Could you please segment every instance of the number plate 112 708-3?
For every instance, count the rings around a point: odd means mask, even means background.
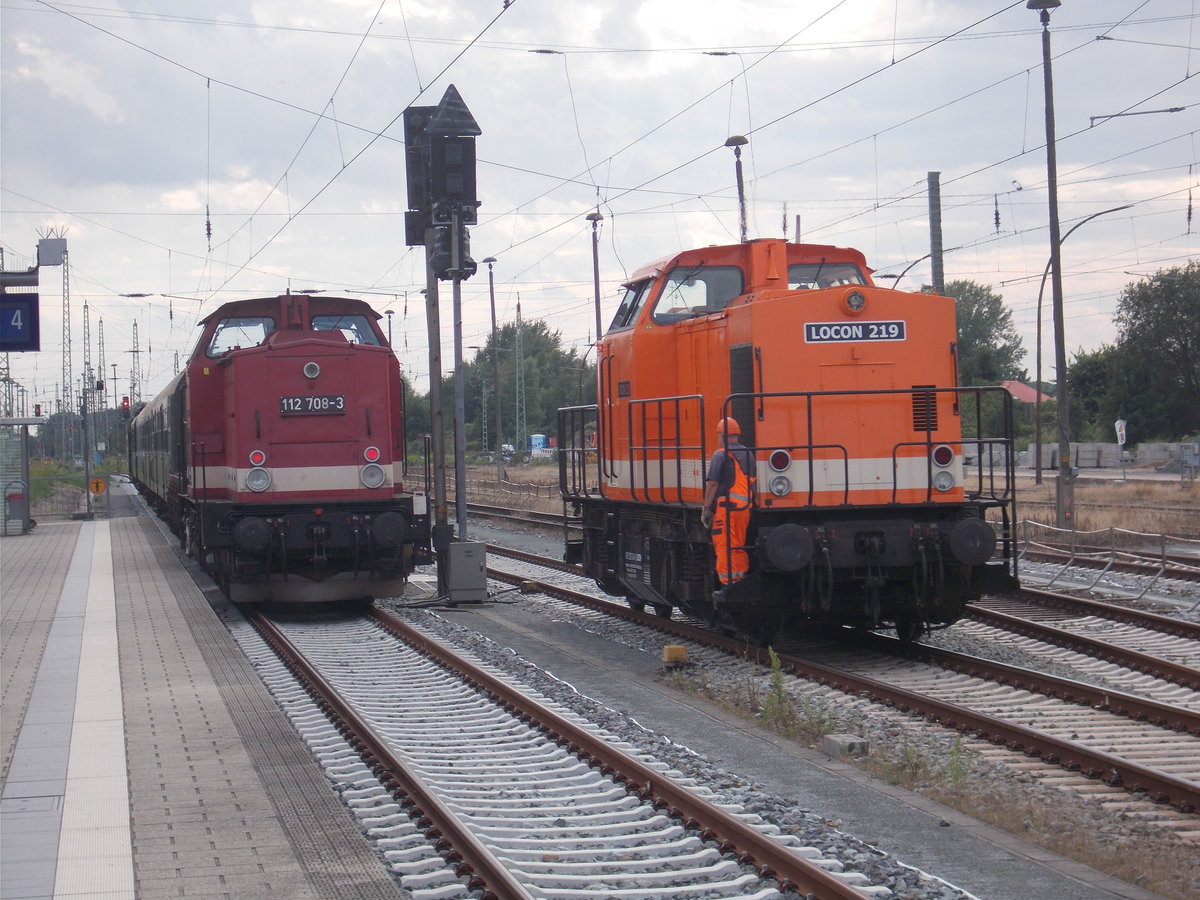
[[[310,415],[338,415],[346,413],[346,405],[344,395],[315,395],[281,396],[280,401],[280,413],[285,416]]]

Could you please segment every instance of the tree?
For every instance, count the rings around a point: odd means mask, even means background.
[[[539,320],[521,322],[521,370],[524,376],[524,388],[521,399],[525,410],[525,434],[519,438],[527,442],[530,432],[556,436],[558,407],[595,403],[595,366],[573,348],[567,352],[562,349],[560,333]],[[495,444],[495,392],[492,355],[493,344],[499,351],[501,417],[504,442],[516,445],[518,441],[516,415],[517,399],[517,325],[508,323],[499,328],[495,336],[489,335],[486,345],[475,348],[474,356],[463,361],[464,402],[468,444],[478,447],[482,438],[483,403],[487,403],[488,444]],[[443,376],[443,402],[445,422],[453,422],[454,398],[453,372]],[[410,399],[410,408],[423,402],[427,412],[429,397],[425,396]],[[424,421],[430,421],[426,411]]]
[[[1120,333],[1118,340],[1122,396],[1126,405],[1125,415],[1132,421],[1142,418],[1144,433],[1168,440],[1177,440],[1200,429],[1200,262],[1192,261],[1186,267],[1163,270],[1148,279],[1129,285],[1121,295],[1115,317]]]
[[[963,386],[995,385],[1006,380],[1026,381],[1029,375],[1019,364],[1026,353],[1012,321],[1012,313],[1003,303],[1002,297],[986,286],[967,280],[956,280],[945,284],[945,295],[955,298],[958,332],[959,381]]]
[[[1068,379],[1071,402],[1071,440],[1109,441],[1113,438],[1104,434],[1101,423],[1114,421],[1121,416],[1119,392],[1114,391],[1122,365],[1121,352],[1115,345],[1105,345],[1093,353],[1080,352],[1075,355],[1068,368]]]

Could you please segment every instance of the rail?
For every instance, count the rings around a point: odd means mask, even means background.
[[[1134,793],[1144,793],[1156,802],[1167,803],[1188,814],[1200,807],[1200,789],[1194,782],[1120,758],[1113,754],[993,716],[865,676],[826,666],[800,657],[776,655],[783,670],[798,677],[816,681],[849,694],[905,711],[997,744]],[[535,580],[536,589],[549,596],[659,630],[674,637],[692,641],[769,667],[774,665],[769,649],[755,647],[683,622],[631,610],[613,602]],[[521,584],[530,583],[527,575],[515,576],[489,569],[489,577]],[[524,559],[532,555],[497,547],[505,555]]]

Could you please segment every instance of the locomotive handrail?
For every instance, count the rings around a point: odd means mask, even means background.
[[[599,432],[597,444],[599,463],[602,478],[615,478],[615,469],[610,466],[610,458],[612,454],[613,431],[612,426],[613,406],[611,402],[606,403],[602,415],[599,409],[598,401],[597,423]],[[612,389],[612,364],[613,358],[611,354],[607,354],[599,358],[600,374],[600,383],[604,384],[605,388],[603,396],[611,398],[613,394]],[[602,418],[605,427],[601,426]]]
[[[683,504],[683,452],[690,450],[699,450],[701,454],[700,464],[705,465],[704,448],[704,397],[698,394],[640,400],[630,400],[627,413],[630,448],[630,480],[629,487],[632,499],[651,502],[650,464],[650,453],[657,453],[659,502]],[[696,400],[702,437],[700,445],[682,445],[679,424],[683,410],[683,403]],[[669,449],[674,449],[675,485],[675,498],[668,500],[663,453]],[[648,443],[646,424],[648,420],[648,412],[652,406],[658,408],[659,441],[656,445]],[[669,405],[674,409],[674,444],[669,444],[663,434],[665,420],[662,410]],[[635,443],[634,412],[636,406],[641,412],[641,429],[639,433],[645,443]],[[642,471],[645,497],[639,498],[636,474],[640,462]],[[641,461],[636,458],[639,450],[642,455]]]
[[[722,407],[722,418],[731,416],[734,400],[748,398],[752,401],[757,400],[765,415],[765,405],[761,401],[774,398],[804,398],[806,402],[805,412],[808,443],[804,444],[785,445],[768,448],[758,444],[746,447],[755,455],[756,463],[758,451],[766,449],[780,449],[805,453],[806,458],[807,478],[808,483],[807,498],[808,505],[813,505],[815,497],[815,450],[834,450],[840,452],[843,471],[843,505],[850,505],[849,468],[849,450],[844,444],[814,444],[814,438],[812,401],[815,396],[834,393],[855,394],[864,393],[860,391],[848,391],[844,392],[762,392],[729,394]]]
[[[560,437],[558,450],[559,490],[564,499],[575,499],[594,496],[587,477],[587,454],[590,448],[575,444],[575,437],[584,433],[584,426],[590,412],[598,418],[599,413],[597,404],[581,405],[558,409],[558,430]],[[596,494],[600,494],[601,482],[600,453],[597,447]]]

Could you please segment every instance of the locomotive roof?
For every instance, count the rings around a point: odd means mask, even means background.
[[[720,258],[720,264],[730,264],[732,256],[745,255],[747,245],[772,242],[786,245],[788,263],[811,262],[815,263],[823,260],[827,263],[848,262],[856,264],[867,274],[875,271],[866,265],[866,258],[859,250],[831,245],[786,242],[777,238],[762,238],[749,241],[745,244],[715,245],[684,250],[647,264],[637,269],[625,284],[631,284],[665,271],[680,260],[706,254]]]
[[[271,297],[245,299],[226,302],[199,322],[199,326],[205,326],[211,321],[233,315],[244,315],[259,312],[276,312],[286,300],[302,300],[306,303],[310,315],[331,312],[353,312],[369,315],[378,321],[383,317],[364,301],[354,298],[337,297],[306,294],[287,294]]]

